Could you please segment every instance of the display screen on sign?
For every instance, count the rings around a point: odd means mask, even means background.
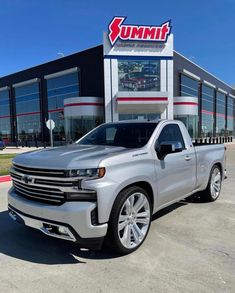
[[[121,91],[160,91],[160,60],[118,60],[118,90]]]
[[[110,22],[109,27],[109,35],[108,33],[109,40],[112,46],[114,46],[115,42],[119,39],[123,41],[143,41],[160,42],[164,43],[167,42],[168,37],[170,34],[171,29],[170,20],[158,26],[148,26],[142,25],[138,26],[134,25],[123,24],[126,18],[127,17],[114,17],[112,21]]]

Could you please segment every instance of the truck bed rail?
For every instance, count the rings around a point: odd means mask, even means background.
[[[232,136],[228,136],[224,137],[212,137],[198,138],[194,140],[193,141],[193,145],[195,146],[202,145],[217,144],[221,144],[229,142],[232,142],[233,138]]]

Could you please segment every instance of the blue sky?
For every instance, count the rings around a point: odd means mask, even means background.
[[[65,56],[102,43],[102,32],[107,30],[108,24],[114,15],[127,16],[127,23],[140,24],[159,24],[171,18],[173,28],[175,49],[193,61],[229,84],[235,85],[235,0],[202,0],[193,1],[189,0],[147,1],[120,0],[116,1],[70,0],[0,0],[0,20],[1,34],[0,57],[0,76],[2,76],[52,60],[59,58],[58,52],[62,52]]]

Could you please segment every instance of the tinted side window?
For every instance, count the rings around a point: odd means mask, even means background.
[[[185,148],[185,144],[179,126],[176,124],[167,124],[162,130],[158,138],[156,144],[156,146],[158,149],[160,145],[164,142],[176,142],[176,141],[181,143],[183,148]]]

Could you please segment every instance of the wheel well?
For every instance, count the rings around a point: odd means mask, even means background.
[[[223,177],[223,175],[222,164],[219,162],[217,162],[213,164],[210,171],[209,176],[208,185],[210,181],[211,172],[214,166],[218,166]]]
[[[215,166],[218,166],[220,170],[220,171],[223,175],[222,164],[218,162],[214,164],[212,168]]]
[[[151,186],[148,182],[144,181],[138,181],[140,182],[136,182],[131,184],[127,186],[120,191],[122,191],[127,188],[134,186],[136,186],[141,188],[145,190],[148,194],[149,195],[152,206],[153,208],[154,206],[154,201],[153,190]]]

